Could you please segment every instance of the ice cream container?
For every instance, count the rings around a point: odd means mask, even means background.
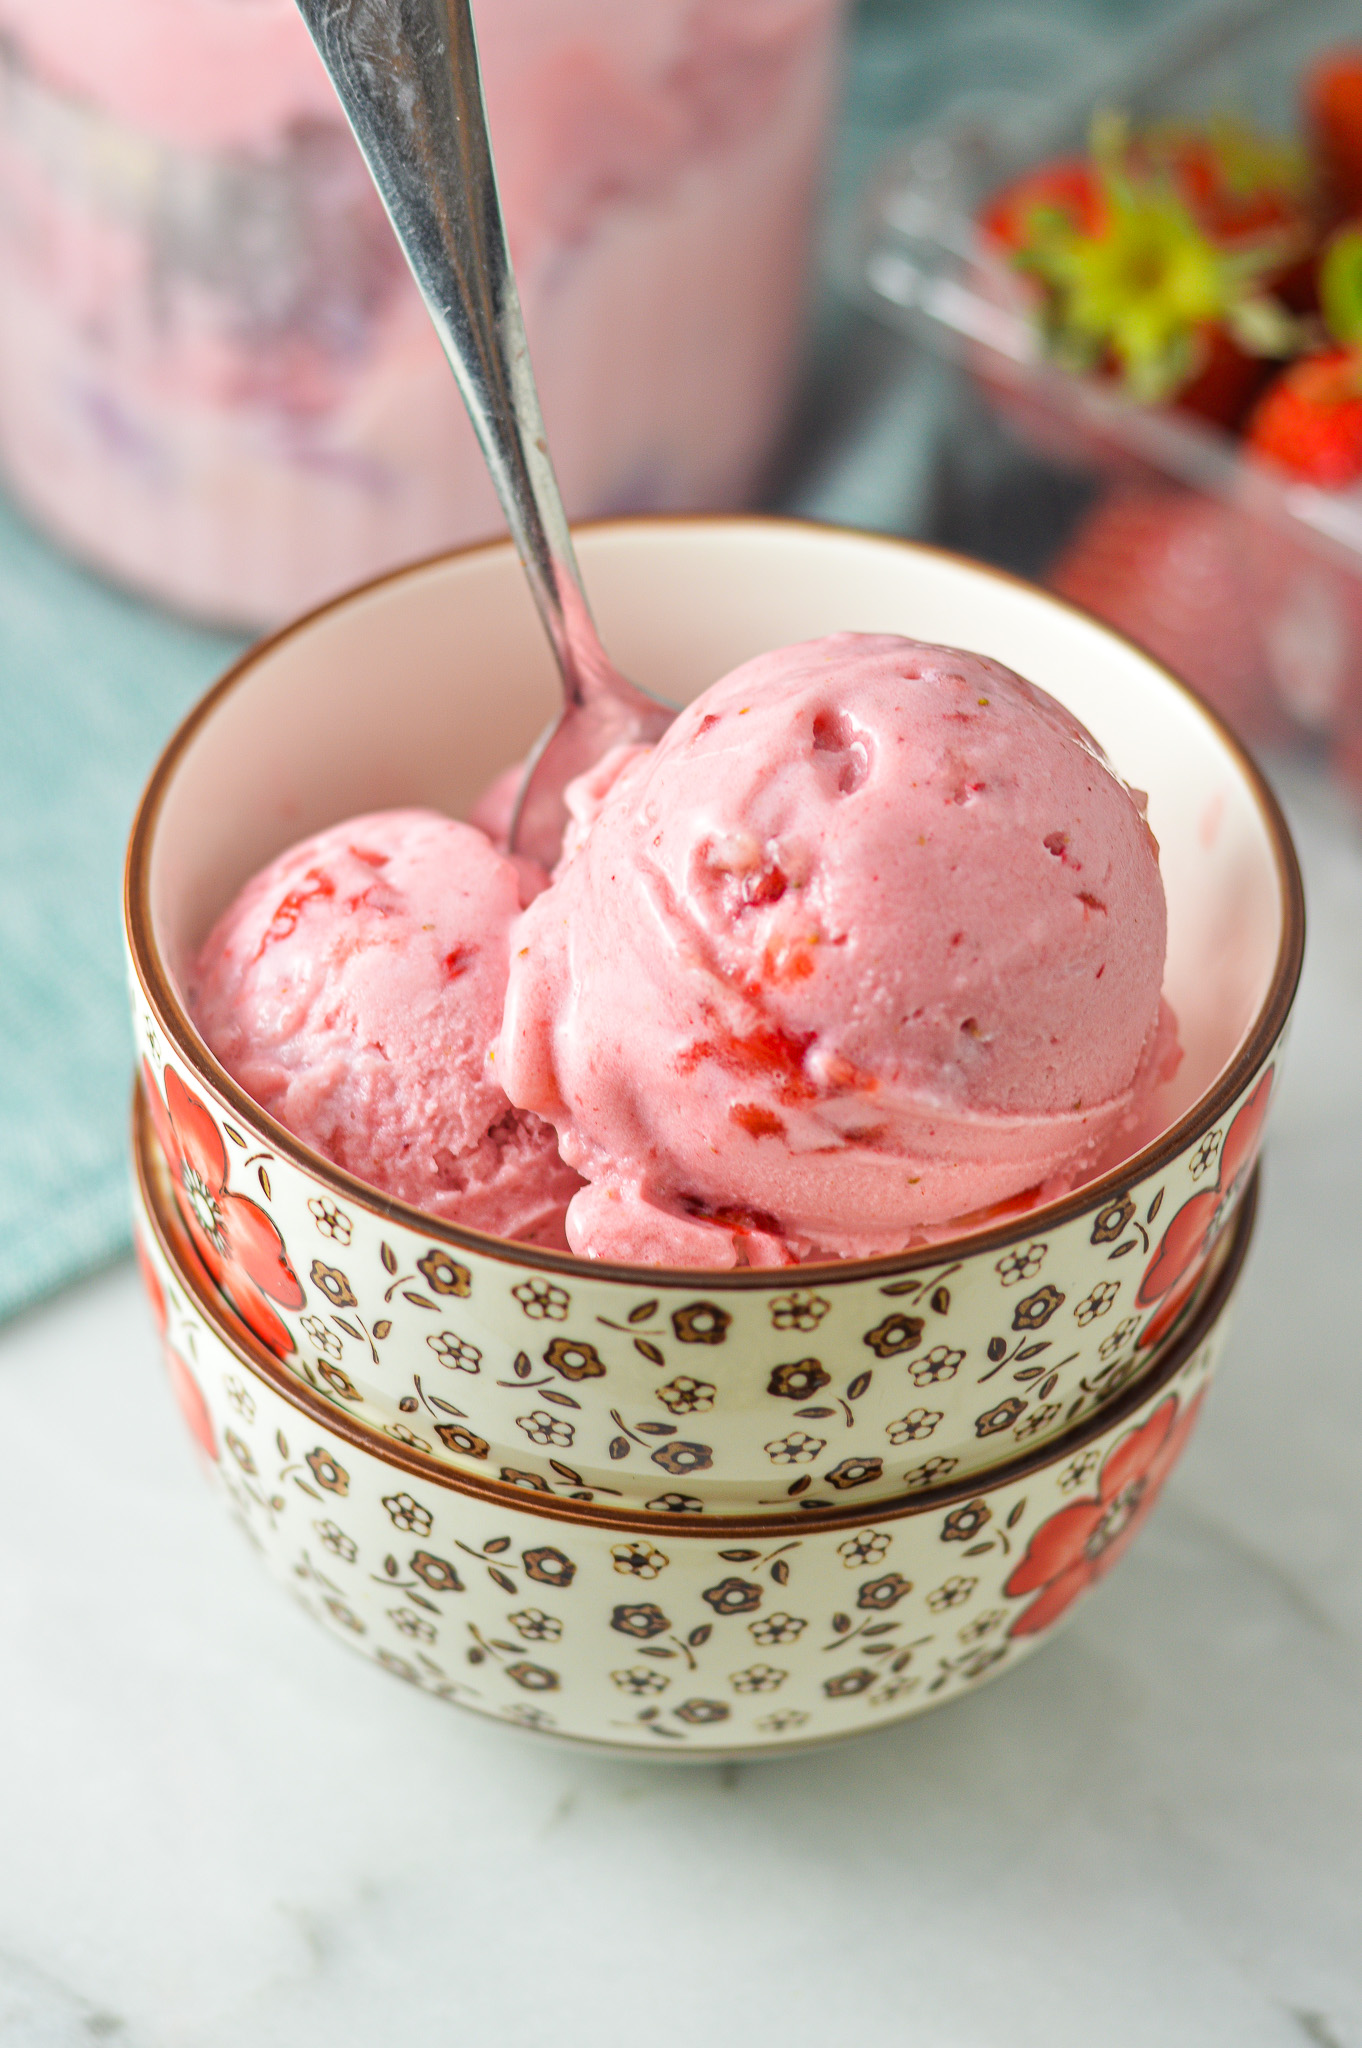
[[[404,560],[501,530],[501,517],[449,369],[293,0],[127,0],[114,11],[79,0],[0,0],[0,473],[33,517],[84,560],[160,600],[217,621],[259,628]],[[491,126],[527,325],[559,476],[574,515],[741,504],[754,489],[791,391],[838,42],[838,0],[631,0],[489,0],[477,9]]]
[[[852,625],[969,647],[1007,662],[1075,712],[1147,800],[1168,899],[1166,994],[1177,1016],[1185,1057],[1123,1164],[1065,1197],[991,1228],[886,1258],[719,1273],[618,1266],[480,1235],[385,1199],[290,1137],[229,1080],[193,1029],[182,996],[186,964],[244,879],[301,836],[365,811],[413,803],[465,815],[497,770],[525,751],[556,700],[552,665],[511,547],[494,543],[399,572],[341,598],[250,651],[203,700],[170,742],[143,797],[129,851],[126,904],[138,1056],[187,1230],[205,1270],[301,1387],[412,1452],[549,1499],[615,1506],[670,1524],[714,1514],[817,1513],[965,1479],[1058,1437],[1118,1396],[1185,1316],[1247,1181],[1274,1090],[1304,942],[1300,878],[1284,822],[1259,772],[1214,715],[1152,659],[1057,599],[998,572],[919,546],[775,519],[617,521],[580,532],[581,561],[606,642],[627,672],[678,703],[759,650]]]

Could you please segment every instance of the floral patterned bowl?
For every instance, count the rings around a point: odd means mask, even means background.
[[[392,1672],[436,1696],[558,1736],[665,1755],[746,1755],[835,1739],[939,1705],[1026,1656],[1129,1547],[1184,1445],[1225,1342],[1229,1307],[1252,1230],[1256,1176],[1223,1239],[1212,1283],[1155,1362],[1102,1412],[983,1477],[873,1504],[848,1502],[814,1514],[683,1519],[667,1527],[649,1515],[550,1498],[456,1471],[341,1414],[293,1376],[216,1294],[191,1248],[143,1114],[138,1156],[138,1247],[175,1394],[207,1466],[273,1572],[324,1625]]]
[[[129,852],[126,900],[135,1018],[148,1103],[195,1252],[225,1298],[300,1384],[411,1450],[558,1500],[616,1502],[661,1518],[875,1501],[988,1469],[1051,1439],[1116,1395],[1186,1313],[1255,1159],[1300,965],[1303,929],[1299,876],[1283,820],[1257,771],[1209,711],[1148,657],[1060,601],[994,571],[910,544],[770,519],[618,522],[582,533],[581,556],[607,641],[628,670],[679,701],[758,649],[845,626],[899,630],[999,655],[1072,706],[1148,798],[1170,905],[1167,990],[1178,1015],[1186,1058],[1129,1161],[1071,1196],[989,1230],[893,1258],[770,1271],[709,1274],[591,1263],[462,1230],[378,1195],[295,1140],[237,1089],[194,1032],[181,993],[185,963],[246,876],[292,840],[361,810],[415,803],[463,814],[496,771],[525,750],[554,702],[554,676],[509,543],[474,549],[400,572],[338,600],[247,653],[193,712],[167,747],[142,801]]]

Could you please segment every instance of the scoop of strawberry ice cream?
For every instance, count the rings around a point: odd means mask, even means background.
[[[198,956],[188,993],[193,1018],[215,1056],[248,1094],[298,1138],[380,1191],[449,1220],[498,1235],[562,1246],[564,1205],[580,1182],[559,1157],[553,1131],[533,1114],[511,1106],[496,1080],[487,1053],[501,1022],[510,932],[522,906],[516,869],[477,829],[432,813],[410,809],[356,818],[292,847],[251,880],[220,918]]]
[[[568,1242],[581,1255],[711,1267],[878,1254],[1064,1191],[1113,1158],[1177,1057],[1175,1029],[1161,997],[1167,919],[1156,848],[1139,798],[1118,779],[1089,733],[1052,699],[991,659],[891,636],[843,634],[759,656],[702,694],[653,749],[623,749],[573,788],[574,827],[554,882],[527,910],[516,933],[496,1070],[511,1100],[556,1125],[562,1154],[589,1182],[568,1208]]]

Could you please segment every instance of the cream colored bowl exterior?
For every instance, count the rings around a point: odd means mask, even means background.
[[[298,1379],[370,1426],[452,1464],[560,1498],[626,1504],[662,1518],[880,1499],[986,1470],[1059,1433],[1120,1391],[1184,1311],[1252,1170],[1300,962],[1299,884],[1284,826],[1255,772],[1200,706],[1137,650],[1040,592],[930,550],[771,521],[619,525],[584,535],[582,552],[608,635],[636,673],[682,694],[684,633],[691,632],[699,681],[756,646],[854,621],[965,641],[1006,657],[1076,707],[1150,795],[1170,882],[1170,977],[1189,1055],[1168,1132],[1116,1175],[1005,1228],[896,1260],[757,1273],[690,1275],[592,1265],[438,1225],[329,1167],[236,1092],[184,1017],[174,977],[227,896],[264,857],[316,825],[381,803],[441,801],[456,811],[532,732],[542,710],[543,654],[508,551],[494,548],[416,569],[341,601],[250,654],[173,741],[144,802],[130,857],[128,903],[134,1010],[146,1088],[197,1247],[240,1311]],[[448,646],[476,678],[492,673],[503,695],[459,695]]]
[[[933,1497],[866,1504],[863,1516],[673,1523],[554,1505],[535,1495],[487,1498],[450,1472],[418,1472],[367,1432],[331,1428],[321,1404],[275,1369],[273,1384],[212,1318],[209,1291],[173,1266],[143,1194],[138,1239],[176,1393],[210,1474],[273,1573],[329,1630],[396,1675],[436,1696],[529,1728],[589,1742],[671,1755],[769,1753],[857,1733],[940,1705],[1027,1656],[1123,1551],[1150,1509],[1189,1432],[1225,1343],[1228,1304],[1242,1263],[1240,1242],[1191,1327],[1147,1378],[1115,1405],[1110,1424],[1072,1431],[1045,1457]]]

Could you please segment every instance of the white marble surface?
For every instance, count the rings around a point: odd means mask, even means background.
[[[360,2048],[537,2048],[546,2041],[654,2048],[867,2040],[931,2048],[1362,2048],[1362,836],[1299,774],[1291,789],[1311,891],[1312,941],[1293,1055],[1271,1142],[1260,1234],[1225,1375],[1151,1530],[1060,1639],[1010,1677],[939,1714],[802,1761],[689,1769],[593,1759],[463,1715],[406,1689],[320,1634],[269,1583],[200,1480],[165,1388],[132,1270],[121,1269],[11,1326],[0,1338],[0,2035],[7,2048]]]

